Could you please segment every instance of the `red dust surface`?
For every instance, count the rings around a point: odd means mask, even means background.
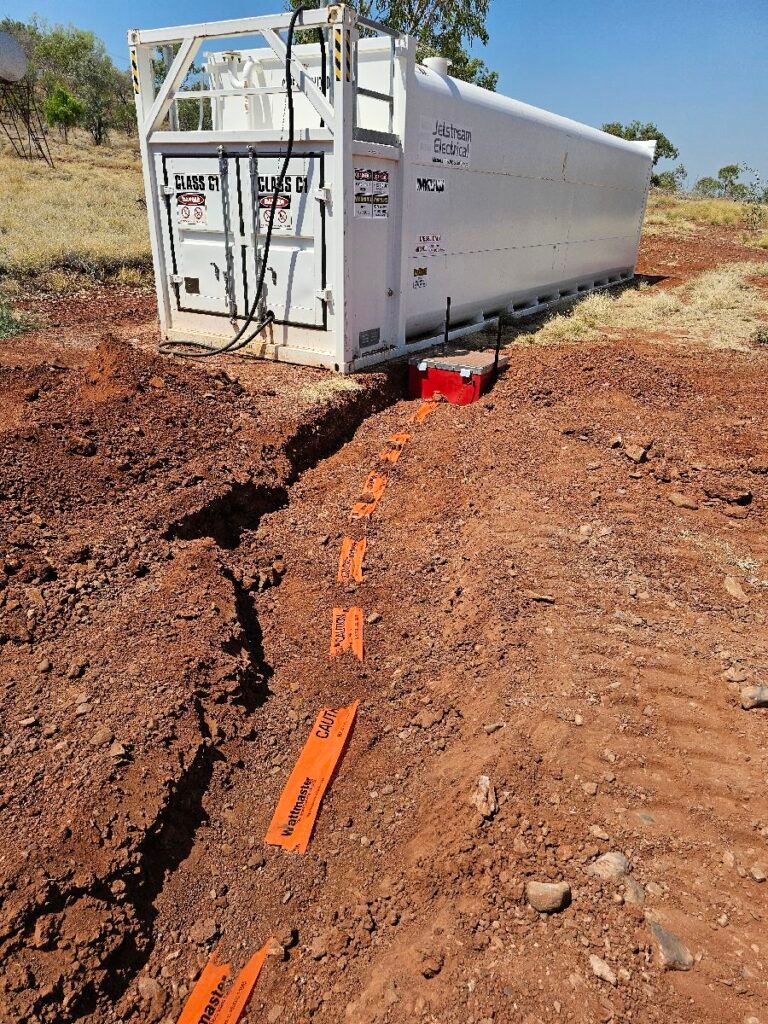
[[[768,439],[765,353],[678,348],[637,337],[607,344],[511,348],[509,366],[490,395],[468,408],[442,404],[420,424],[408,423],[416,405],[398,398],[394,376],[366,375],[359,390],[322,393],[323,372],[229,359],[190,368],[83,325],[13,340],[1,348],[0,709],[0,1018],[16,1022],[174,1022],[212,947],[238,969],[271,935],[275,942],[244,1019],[274,1024],[425,1021],[446,1024],[737,1021],[766,1018],[767,711],[742,709],[742,689],[766,682]],[[356,723],[304,857],[263,843],[274,809],[320,708],[360,700]],[[648,239],[640,268],[650,276],[715,265],[739,247],[731,235],[726,245]],[[328,656],[333,607],[363,608],[365,660]],[[368,539],[362,583],[336,581],[343,537]],[[369,471],[386,471],[388,484],[371,521],[349,518]],[[568,884],[570,897],[553,913],[535,910],[531,882]],[[379,463],[390,436],[411,434],[396,465]],[[135,321],[118,332],[150,341],[153,327]]]

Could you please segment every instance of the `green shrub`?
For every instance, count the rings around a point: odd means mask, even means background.
[[[11,306],[4,302],[0,301],[0,340],[4,340],[18,334],[30,329],[34,326],[28,318],[14,314]]]

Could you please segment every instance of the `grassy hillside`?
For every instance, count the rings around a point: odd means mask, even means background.
[[[54,170],[41,161],[28,162],[18,159],[8,148],[0,149],[0,276],[22,279],[33,274],[56,274],[83,273],[98,279],[122,274],[128,279],[151,266],[142,176],[136,141],[116,137],[109,146],[95,147],[87,143],[86,136],[73,132],[68,145],[51,138]]]
[[[744,204],[725,199],[697,199],[689,196],[653,192],[649,198],[644,230],[649,233],[693,232],[710,226],[743,229],[743,242],[762,248],[768,248],[768,209],[762,209],[762,224],[758,230],[749,230],[750,221],[749,208]]]

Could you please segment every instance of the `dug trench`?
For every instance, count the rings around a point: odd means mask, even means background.
[[[2,397],[0,502],[3,526],[0,581],[0,683],[3,688],[0,753],[0,962],[0,1019],[21,1022],[114,1019],[156,944],[157,900],[169,876],[191,856],[197,831],[207,819],[206,794],[220,762],[223,738],[254,735],[272,670],[264,654],[253,594],[280,581],[282,563],[270,549],[241,570],[235,558],[240,537],[288,502],[289,489],[299,474],[346,442],[362,419],[399,397],[399,377],[377,373],[346,389],[328,389],[320,372],[244,366],[245,383],[218,366],[209,371],[150,356],[108,337],[94,350],[52,350],[44,362],[0,369]]]
[[[269,695],[250,728],[210,727],[218,753],[191,848],[155,896],[152,945],[142,971],[105,1019],[174,1020],[212,947],[237,968],[272,935],[272,951],[246,1019],[279,1022],[480,1022],[760,1020],[768,1010],[764,958],[768,837],[766,712],[741,707],[741,689],[765,678],[767,428],[764,419],[766,355],[624,343],[514,350],[509,370],[486,399],[468,409],[442,405],[420,426],[408,424],[414,404],[401,401],[364,420],[348,443],[296,479],[286,504],[241,533],[229,565],[237,579],[279,555],[279,585],[254,588],[262,661],[270,666]],[[361,701],[349,748],[323,805],[308,853],[303,857],[263,844],[270,818],[319,708]],[[391,434],[411,433],[371,523],[350,521],[350,509]],[[365,661],[328,658],[332,608],[354,605],[365,611]],[[345,535],[368,538],[363,584],[338,584],[339,545]]]

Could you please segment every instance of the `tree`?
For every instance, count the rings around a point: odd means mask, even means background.
[[[726,198],[736,198],[735,194],[738,190],[738,179],[745,167],[740,164],[731,164],[721,167],[718,171],[718,179],[720,183],[721,191],[722,196]]]
[[[50,28],[44,27],[35,49],[35,60],[40,70],[44,87],[53,87],[57,84],[64,84],[83,100],[84,107],[82,122],[91,135],[95,146],[106,142],[114,110],[119,72],[106,52],[104,44],[93,32],[70,26],[57,26]]]
[[[451,75],[495,91],[499,75],[488,68],[481,58],[471,57],[466,49],[477,40],[486,45],[489,39],[486,22],[491,0],[399,0],[352,0],[351,5],[363,16],[386,24],[399,31],[413,35],[418,41],[417,60],[432,55],[442,55],[452,60]],[[315,8],[323,6],[327,0],[288,0],[289,10],[300,6]]]
[[[602,131],[630,141],[645,141],[656,140],[657,144],[653,163],[654,167],[660,158],[673,160],[679,158],[679,151],[664,133],[660,131],[654,123],[650,122],[643,124],[638,120],[636,120],[625,126],[619,122],[610,122],[602,125]]]
[[[68,143],[68,133],[69,129],[79,123],[83,116],[85,107],[78,99],[61,86],[56,86],[43,105],[43,112],[48,123],[53,126],[59,127],[63,134],[65,143]]]
[[[652,175],[651,182],[653,186],[664,191],[673,192],[681,191],[688,176],[686,168],[681,163],[677,167],[672,170],[666,170]]]
[[[711,176],[706,176],[697,180],[693,188],[693,193],[702,198],[715,198],[719,196],[721,191],[721,184],[719,180]]]
[[[136,106],[133,91],[132,74],[128,69],[124,71],[117,71],[115,82],[115,90],[114,105],[112,115],[112,123],[115,129],[131,136],[135,134],[137,126]]]

